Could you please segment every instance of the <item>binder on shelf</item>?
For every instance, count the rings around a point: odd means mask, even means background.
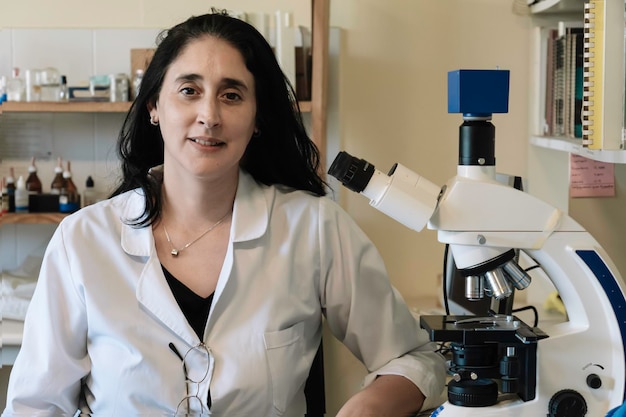
[[[555,80],[556,40],[558,36],[558,32],[555,28],[548,32],[548,35],[546,49],[546,78],[545,101],[545,119],[543,133],[547,136],[554,136],[554,100]]]
[[[616,150],[623,149],[624,111],[624,86],[625,82],[624,63],[624,3],[613,0],[589,0],[584,6],[583,96],[582,115],[583,145],[594,150]]]
[[[548,32],[546,52],[546,84],[545,107],[545,126],[544,133],[549,136],[569,138],[582,138],[581,122],[582,94],[582,65],[583,29],[580,23],[567,23],[561,22],[558,29],[553,29]]]

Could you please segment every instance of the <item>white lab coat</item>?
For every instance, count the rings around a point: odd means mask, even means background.
[[[319,198],[300,191],[290,192],[257,184],[248,174],[241,173],[234,207],[229,246],[216,289],[203,340],[211,352],[211,358],[187,356],[186,367],[197,372],[211,368],[206,380],[199,384],[197,393],[205,405],[210,386],[212,404],[211,415],[228,417],[301,416],[305,413],[304,383],[320,340],[323,313],[333,334],[349,348],[370,372],[366,384],[379,374],[402,374],[414,382],[428,397],[426,407],[437,405],[444,382],[444,361],[390,283],[376,248],[342,209],[328,198]],[[172,415],[186,393],[182,362],[168,346],[172,342],[182,355],[200,342],[178,306],[162,272],[150,227],[134,228],[119,220],[134,218],[144,210],[141,191],[132,191],[83,209],[63,220],[48,245],[38,284],[27,315],[22,347],[10,377],[7,408],[2,416],[71,415],[79,407],[95,416]]]

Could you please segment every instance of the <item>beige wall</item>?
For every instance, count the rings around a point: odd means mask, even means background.
[[[497,163],[500,171],[520,175],[525,175],[527,118],[528,36],[529,22],[527,18],[513,15],[510,1],[494,0],[468,1],[464,0],[415,1],[344,0],[332,2],[331,23],[344,29],[344,42],[341,56],[340,113],[342,149],[368,160],[385,173],[394,162],[399,162],[440,185],[456,173],[458,137],[458,127],[462,122],[460,115],[447,115],[447,71],[468,68],[499,68],[511,70],[510,114],[495,115]],[[424,293],[434,295],[442,265],[442,246],[437,243],[434,231],[412,232],[369,207],[363,196],[344,194],[343,204],[378,245],[387,263],[393,282],[408,299]]]
[[[460,115],[447,115],[446,93],[446,75],[449,70],[468,68],[499,68],[511,70],[510,114],[495,115],[497,160],[499,172],[526,176],[527,144],[529,54],[530,20],[512,13],[512,0],[331,0],[331,24],[342,31],[338,73],[332,74],[337,80],[337,111],[339,148],[366,159],[385,172],[395,162],[400,162],[436,183],[442,184],[457,171],[457,130],[461,122]],[[294,10],[296,24],[307,24],[310,18],[309,0],[252,0],[203,2],[191,0],[115,0],[86,2],[82,0],[22,0],[4,8],[0,16],[0,27],[125,27],[134,28],[167,27],[190,15],[205,12],[209,6],[227,7],[232,10],[259,11]],[[340,201],[378,246],[387,264],[392,281],[410,302],[423,295],[438,296],[438,276],[442,268],[442,247],[431,230],[415,234],[370,207],[364,198],[341,190]],[[327,342],[328,416],[333,416],[345,398],[357,389],[363,371],[335,342]],[[607,237],[606,242],[621,244]]]

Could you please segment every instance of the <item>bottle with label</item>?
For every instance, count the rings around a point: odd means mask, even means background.
[[[37,174],[37,169],[35,163],[35,157],[32,157],[31,164],[28,169],[29,174],[26,180],[26,190],[31,194],[42,194],[42,184]]]
[[[6,179],[6,183],[8,203],[8,212],[15,212],[15,189],[16,189],[14,177],[14,168],[10,166],[10,174]]]
[[[64,184],[61,190],[59,200],[59,211],[63,213],[72,213],[80,208],[80,196],[78,192],[77,188],[72,180],[72,176],[70,168],[70,163],[68,160],[67,165],[67,169],[63,172]]]
[[[26,190],[25,181],[23,176],[19,176],[16,187],[15,192],[15,213],[28,213],[29,209],[29,202],[28,191]]]
[[[58,163],[54,170],[55,175],[51,184],[51,194],[60,194],[61,190],[64,186],[65,181],[63,177],[63,173],[62,162],[61,158],[58,158]]]

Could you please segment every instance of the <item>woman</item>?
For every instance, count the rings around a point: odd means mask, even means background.
[[[72,414],[78,409],[95,416],[203,414],[228,417],[303,416],[305,412],[303,387],[320,341],[323,315],[332,331],[368,368],[367,386],[344,405],[338,416],[402,416],[437,404],[444,380],[443,360],[389,282],[381,258],[370,241],[335,203],[325,197],[325,183],[318,174],[318,152],[304,129],[293,93],[264,38],[249,24],[217,12],[189,19],[169,30],[162,39],[143,78],[141,90],[126,119],[118,142],[124,176],[113,197],[66,217],[51,240],[25,326],[23,346],[11,375],[6,416]]]

